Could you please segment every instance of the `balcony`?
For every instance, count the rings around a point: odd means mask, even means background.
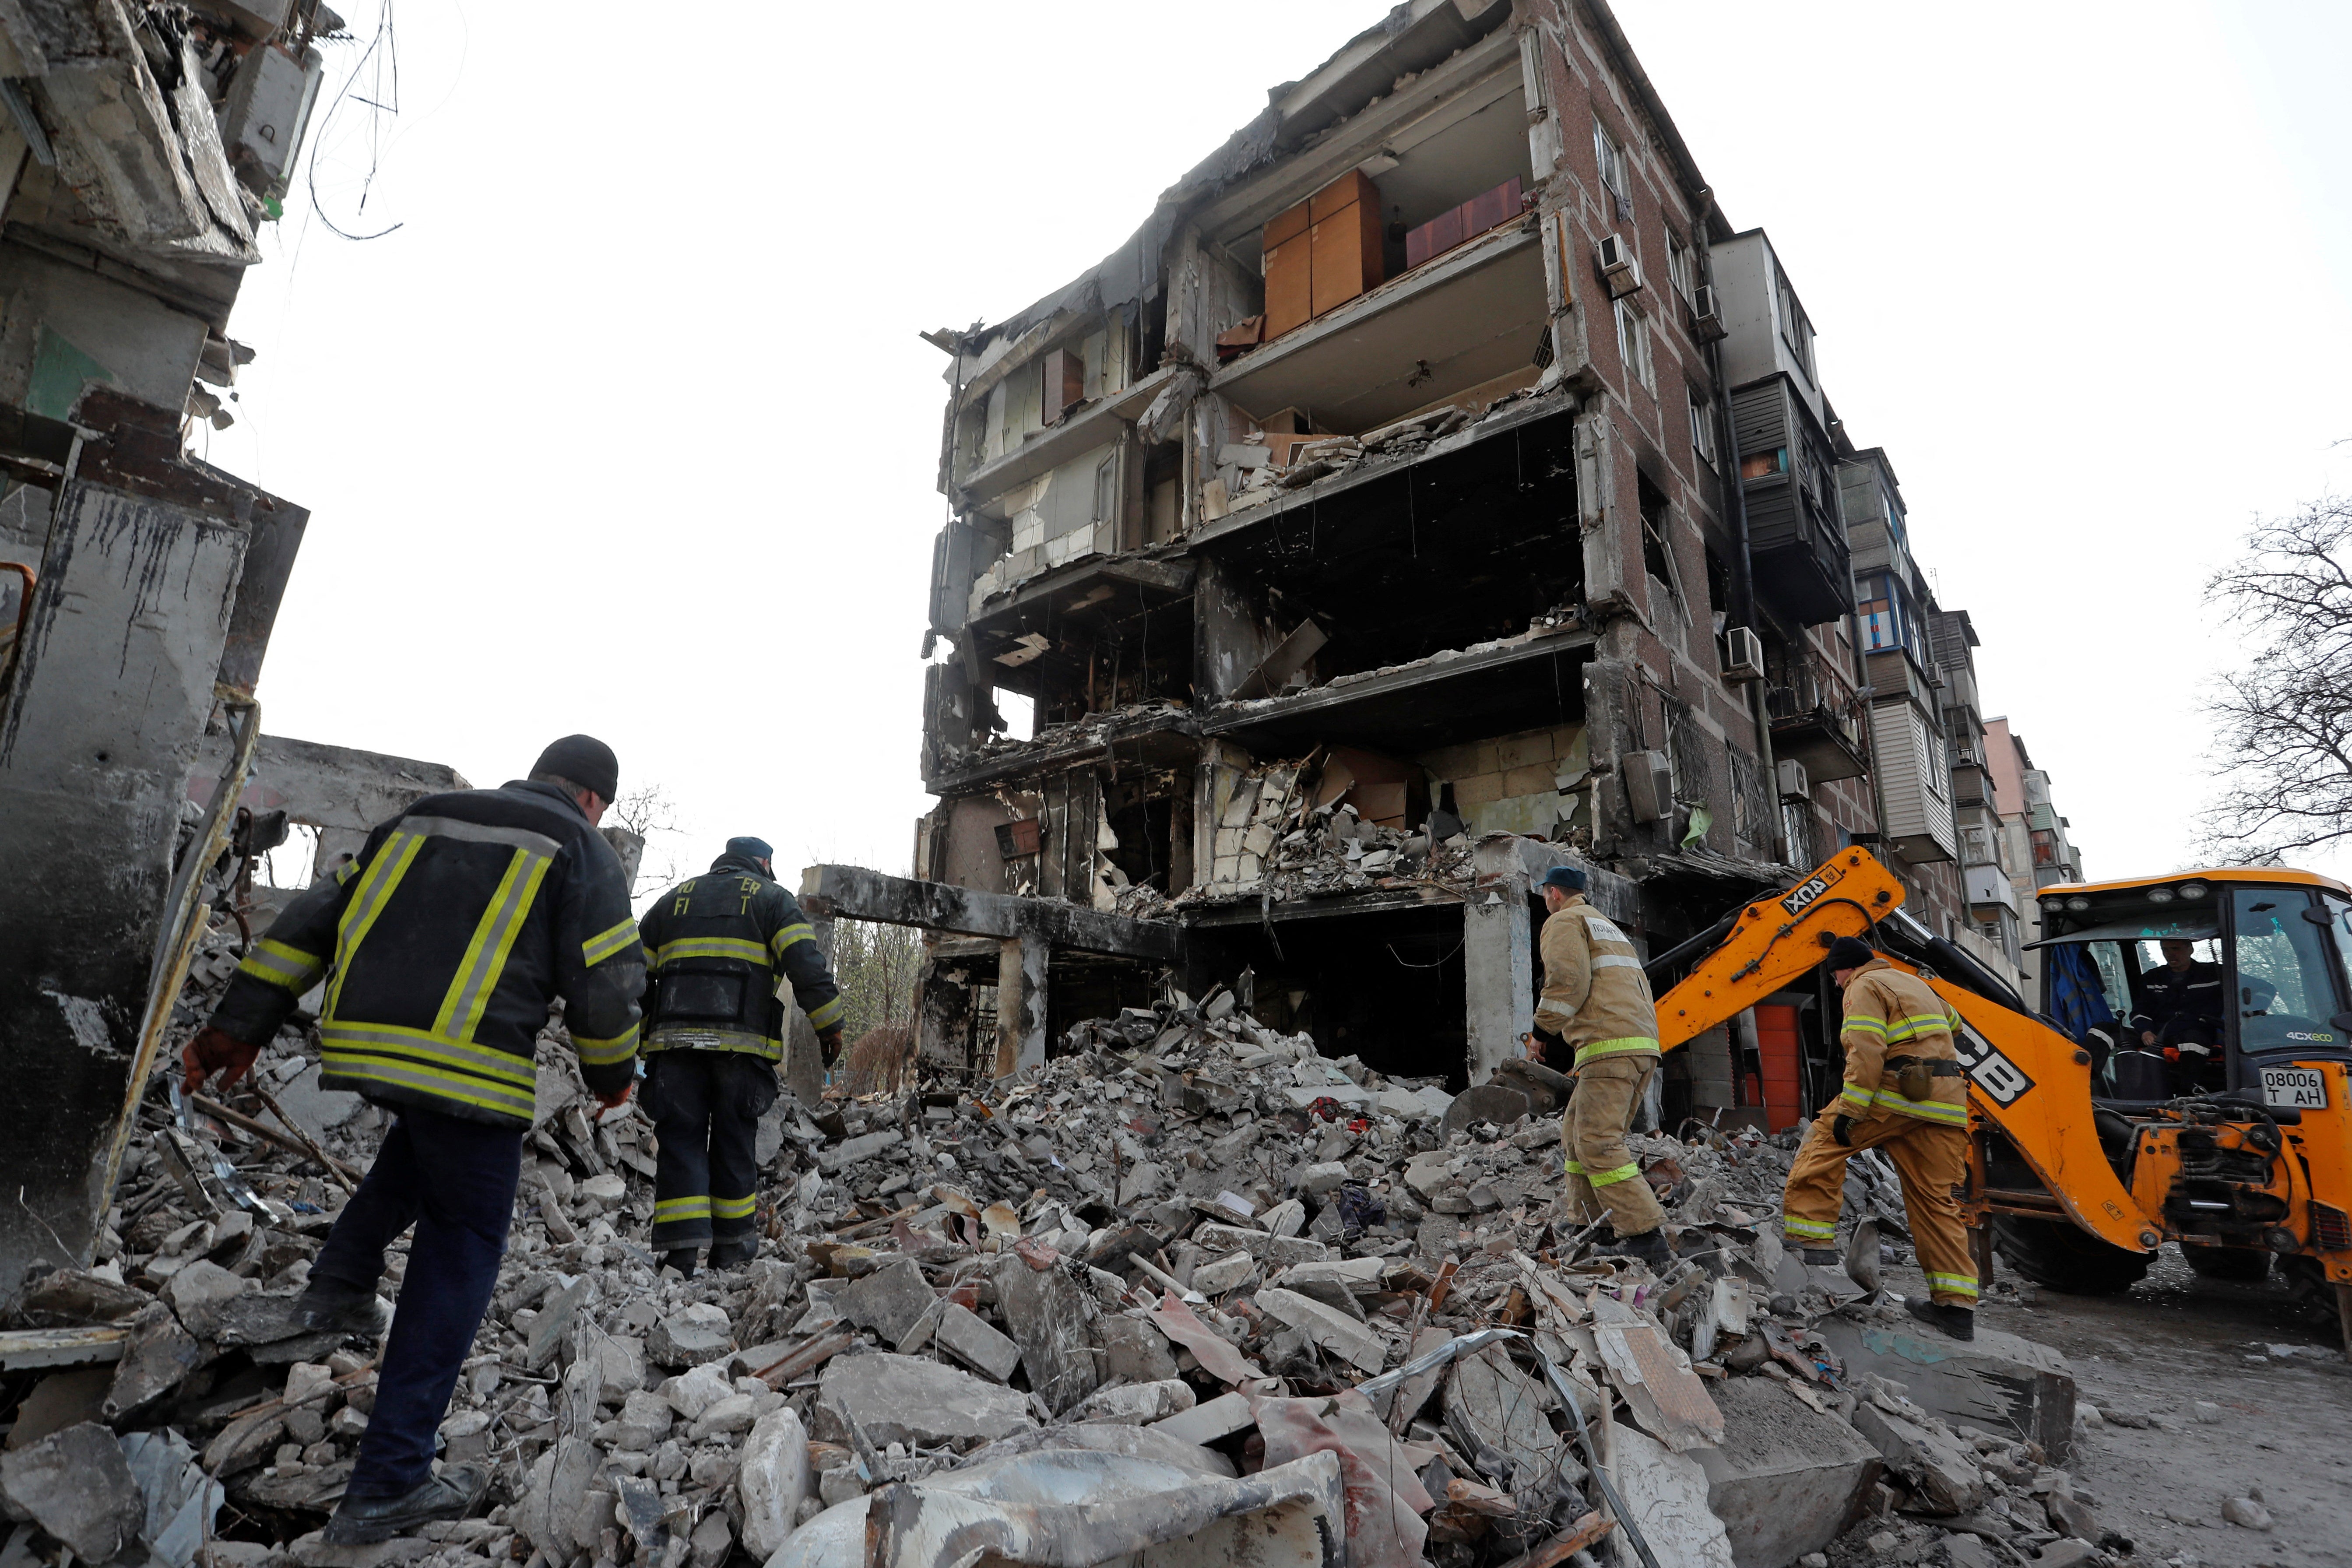
[[[1804,405],[1783,376],[1738,389],[1731,397],[1752,568],[1757,591],[1776,611],[1807,626],[1841,619],[1852,611],[1848,543],[1835,499],[1820,479],[1831,470],[1826,446]]]
[[[1766,697],[1774,756],[1803,764],[1810,784],[1863,777],[1868,771],[1867,717],[1865,705],[1851,684],[1825,662],[1809,653],[1792,661],[1783,673],[1786,683],[1767,686]]]

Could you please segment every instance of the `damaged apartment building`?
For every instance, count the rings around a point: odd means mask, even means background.
[[[1382,1070],[1481,1081],[1528,1028],[1538,972],[1529,880],[1558,860],[1591,866],[1596,903],[1659,952],[1738,902],[1850,843],[1868,844],[1908,881],[1917,916],[2014,973],[2020,912],[1988,778],[1968,616],[1942,609],[1912,561],[1900,488],[1885,452],[1854,447],[1817,378],[1811,321],[1764,231],[1729,222],[1607,5],[1574,0],[1411,0],[1297,82],[1159,200],[1145,226],[1098,266],[1006,321],[924,334],[949,360],[939,480],[952,512],[935,546],[921,766],[939,805],[919,824],[913,887],[833,889],[835,912],[929,925],[926,1047],[1010,1071],[1077,1019],[1148,998],[1155,973],[1243,979],[1257,1016]],[[1820,1002],[1807,992],[1760,1040],[1753,1019],[1678,1058],[1665,1109],[1765,1109],[1771,1062]]]
[[[200,420],[226,426],[237,372],[253,355],[226,334],[229,316],[263,226],[278,216],[325,72],[319,43],[343,25],[315,0],[51,0],[0,8],[0,1031],[8,1047],[11,1135],[0,1141],[0,1296],[33,1264],[88,1260],[182,970],[204,921],[205,878],[240,834],[234,806],[260,742],[253,689],[308,513],[187,454],[184,435]]]

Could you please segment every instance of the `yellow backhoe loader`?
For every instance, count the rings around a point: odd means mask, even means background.
[[[2041,889],[2042,994],[2033,1005],[1967,952],[1903,912],[1903,885],[1864,848],[1839,852],[1784,891],[1747,904],[1648,965],[1654,983],[1682,976],[1658,997],[1661,1044],[1670,1049],[1777,994],[1803,988],[1837,936],[1855,936],[1926,977],[1965,1022],[1956,1044],[1969,1073],[1972,1163],[1966,1202],[1982,1271],[1994,1252],[2026,1279],[2063,1293],[2114,1294],[2144,1278],[2162,1243],[2174,1241],[2200,1274],[2257,1281],[2277,1267],[2304,1304],[2336,1310],[2352,1354],[2352,889],[2315,874],[2276,868],[2221,869]],[[2203,1028],[2152,1016],[2187,959],[2203,986],[2221,985]],[[1819,1037],[1834,1052],[1834,1019]]]

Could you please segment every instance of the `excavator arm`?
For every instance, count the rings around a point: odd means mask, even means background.
[[[1670,1050],[1811,973],[1838,936],[1860,937],[1892,961],[1930,969],[1929,983],[1964,1020],[1955,1046],[1969,1071],[1972,1126],[1980,1131],[1988,1122],[2013,1144],[2068,1218],[2105,1241],[2133,1251],[2153,1250],[2161,1238],[2111,1168],[2096,1136],[2091,1103],[2088,1053],[2027,1010],[2021,999],[1959,952],[1898,910],[1906,894],[1898,879],[1867,850],[1851,847],[1831,858],[1785,891],[1747,905],[1699,937],[1653,962],[1652,967],[1670,966],[1713,942],[1685,977],[1657,999],[1661,1046]]]

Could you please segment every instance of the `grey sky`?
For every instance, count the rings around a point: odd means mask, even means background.
[[[915,763],[943,361],[915,332],[1010,313],[1097,260],[1145,217],[1153,196],[1384,5],[1192,0],[1181,10],[1094,4],[907,5],[887,12],[710,4],[688,37],[648,32],[642,10],[583,5],[562,13],[401,0],[398,119],[346,101],[318,136],[321,201],[345,229],[401,228],[366,245],[330,235],[299,189],[232,327],[261,353],[209,456],[315,511],[259,692],[273,732],[447,761],[479,784],[518,775],[546,738],[584,729],[615,744],[627,784],[666,784],[690,831],[679,856],[696,868],[739,831],[772,838],[782,869],[823,855],[903,869],[923,796]],[[2248,520],[2346,482],[2352,272],[2341,83],[2352,17],[2323,4],[1925,6],[1618,0],[1622,21],[1733,221],[1769,227],[1820,331],[1824,380],[1855,441],[1889,449],[1945,605],[1974,615],[1984,694],[2051,771],[2095,877],[2177,865],[2204,790],[2192,692],[2230,646],[2201,628],[2195,591]],[[376,30],[371,0],[344,5],[363,41]]]

